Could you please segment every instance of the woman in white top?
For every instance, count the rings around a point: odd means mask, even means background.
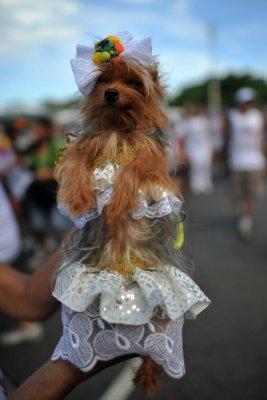
[[[231,112],[229,117],[231,126],[231,136],[229,146],[229,166],[231,170],[235,172],[248,171],[258,171],[263,169],[265,165],[265,158],[263,152],[263,118],[261,112],[254,108],[249,108],[243,111],[238,109]]]
[[[241,216],[238,222],[238,229],[243,238],[250,236],[252,229],[252,220],[253,202],[254,198],[262,189],[262,181],[265,164],[265,159],[263,150],[264,142],[263,138],[264,128],[264,120],[261,112],[255,108],[254,102],[255,98],[255,93],[253,89],[245,87],[238,90],[235,96],[237,107],[229,113],[230,133],[228,160],[229,168],[232,174],[233,192],[233,198],[236,206],[241,204]]]
[[[8,139],[4,134],[1,126],[0,129],[0,262],[12,262],[18,255],[20,251],[21,247],[21,240],[18,225],[7,195],[1,181],[1,176],[3,177],[7,175],[11,168],[12,168],[15,161],[15,156],[12,150]]]
[[[188,117],[185,120],[184,130],[185,134],[185,148],[186,156],[188,160],[190,169],[190,187],[193,193],[210,193],[212,190],[212,170],[213,150],[212,135],[210,122],[204,110],[201,106],[197,106],[190,108]]]
[[[12,210],[8,199],[4,189],[0,181],[0,219],[1,223],[0,236],[0,261],[9,263],[14,260],[19,253],[21,244],[18,227]]]
[[[5,189],[1,181],[1,177],[7,177],[14,166],[15,160],[15,156],[11,148],[4,149],[0,145],[0,263],[11,263],[19,256],[21,249],[21,236],[19,227],[14,213]],[[20,322],[19,327],[0,334],[0,343],[3,345],[14,345],[24,341],[31,340],[40,337],[43,333],[42,326],[36,323]],[[0,400],[1,400],[1,390],[0,392]]]

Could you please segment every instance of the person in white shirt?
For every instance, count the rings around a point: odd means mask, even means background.
[[[12,208],[8,197],[2,182],[12,168],[15,162],[15,155],[12,150],[10,141],[5,134],[2,126],[0,126],[0,262],[4,262],[11,263],[19,255],[21,248],[21,238],[18,225]]]
[[[184,151],[184,122],[181,110],[177,107],[173,108],[174,109],[168,110],[168,116],[170,123],[170,142],[168,148],[168,157],[170,168],[170,175],[174,178],[177,185],[178,192],[183,193],[184,189],[185,178],[187,173],[187,168],[186,159]]]
[[[0,236],[0,261],[9,263],[15,259],[19,253],[21,248],[21,241],[17,224],[14,214],[4,189],[0,181],[0,219],[1,223]]]
[[[6,178],[12,169],[15,161],[15,156],[13,153],[12,149],[7,146],[3,146],[4,139],[4,134],[1,132],[2,140],[0,144],[0,263],[11,263],[15,261],[19,255],[22,248],[20,231],[13,209],[1,178]],[[43,329],[41,325],[37,323],[25,322],[20,322],[18,327],[4,332],[0,334],[0,343],[3,345],[15,345],[22,342],[40,338],[43,334]],[[0,385],[0,400],[1,400],[1,383]]]
[[[252,230],[252,223],[253,201],[255,196],[259,194],[263,187],[263,176],[265,165],[265,160],[263,148],[264,144],[264,121],[262,113],[255,106],[255,100],[256,94],[254,90],[248,87],[243,87],[235,93],[236,108],[229,113],[230,132],[230,136],[228,152],[228,163],[232,178],[233,200],[234,200],[235,210],[239,210],[238,228],[239,232],[243,238],[247,238],[251,236]]]
[[[212,175],[213,147],[213,142],[211,126],[209,119],[206,114],[204,108],[201,106],[194,106],[189,109],[184,123],[185,143],[185,153],[189,164],[190,182],[190,188],[193,193],[198,194],[208,194],[213,190]]]

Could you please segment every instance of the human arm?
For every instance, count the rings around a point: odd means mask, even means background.
[[[12,268],[5,264],[0,263],[0,311],[14,318],[26,320],[38,320],[46,318],[47,316],[51,314],[56,306],[56,301],[52,295],[52,280],[57,264],[62,260],[62,252],[59,250],[54,254],[36,271],[34,275],[30,276],[16,271]]]
[[[8,397],[8,400],[63,400],[77,385],[109,367],[116,364],[137,356],[136,354],[131,354],[116,358],[112,360],[103,362],[98,362],[92,370],[86,373],[83,372],[68,362],[61,360],[55,362],[50,360],[48,361],[25,381],[19,388]]]

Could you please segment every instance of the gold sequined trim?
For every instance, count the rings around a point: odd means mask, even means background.
[[[136,150],[135,146],[127,144],[125,144],[119,148],[115,156],[111,157],[110,158],[101,154],[96,160],[94,166],[94,168],[98,168],[109,162],[115,164],[122,166],[124,166],[130,164],[134,159],[136,155]]]
[[[125,145],[125,146],[120,148],[117,153],[115,157],[113,157],[113,163],[117,164],[122,166],[130,164],[134,159],[136,155],[136,151],[135,146],[131,145]]]
[[[131,256],[130,258],[130,262],[127,262],[127,261],[124,256],[120,256],[114,261],[107,262],[103,263],[100,263],[96,262],[90,263],[90,266],[94,266],[99,268],[102,269],[109,269],[117,272],[121,274],[122,275],[130,276],[133,272],[134,267],[137,267],[141,269],[146,270],[150,269],[153,266],[149,262],[140,258],[135,256]]]

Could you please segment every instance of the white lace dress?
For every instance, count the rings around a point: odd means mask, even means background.
[[[176,267],[169,265],[162,265],[150,270],[144,270],[136,267],[131,276],[125,276],[113,270],[100,269],[80,263],[74,263],[66,268],[63,264],[56,280],[53,295],[63,304],[62,311],[63,334],[52,356],[52,360],[64,359],[70,362],[85,372],[91,370],[98,360],[105,361],[127,354],[149,355],[152,359],[162,366],[166,373],[172,377],[179,378],[184,374],[184,365],[182,341],[182,330],[184,317],[194,318],[197,314],[207,307],[210,301],[193,281]],[[114,178],[118,166],[108,164],[94,171],[94,181],[97,194],[97,207],[93,210],[89,210],[83,217],[72,219],[80,229],[87,221],[100,215],[104,206],[112,194]],[[159,187],[155,187],[154,202],[148,205],[141,191],[139,199],[139,209],[132,214],[132,218],[140,218],[144,216],[151,218],[160,217],[174,212],[179,213],[181,206],[181,201]],[[61,205],[59,209],[68,215],[68,209]]]

